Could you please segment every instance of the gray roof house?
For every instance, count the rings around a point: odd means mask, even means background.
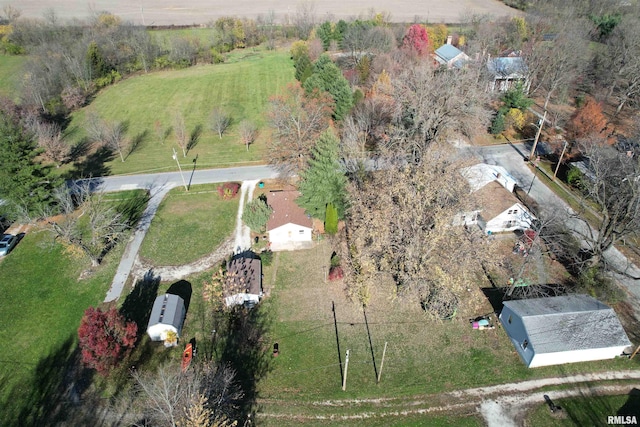
[[[631,344],[615,312],[605,304],[587,295],[568,295],[555,297],[506,301],[500,315],[500,320],[520,357],[529,368],[536,367],[595,360],[611,359],[622,354]]]
[[[440,65],[444,65],[450,68],[462,68],[466,62],[470,59],[466,54],[456,47],[449,43],[451,39],[448,39],[448,43],[443,45],[434,52],[434,58]]]
[[[511,56],[507,57],[498,57],[487,60],[487,68],[490,78],[487,89],[488,91],[493,92],[498,91],[503,92],[509,90],[517,83],[521,82],[526,93],[529,91],[530,83],[527,78],[528,69],[523,59],[518,56]]]

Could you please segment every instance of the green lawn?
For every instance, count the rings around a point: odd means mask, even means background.
[[[88,111],[95,111],[107,120],[127,122],[128,126],[128,139],[141,141],[137,150],[130,154],[124,163],[118,158],[107,159],[104,169],[76,165],[63,169],[72,175],[91,173],[90,169],[105,174],[116,174],[149,171],[167,171],[176,169],[176,164],[172,157],[173,147],[179,152],[179,159],[185,169],[189,169],[197,155],[197,167],[212,167],[253,163],[261,160],[268,135],[264,114],[268,99],[293,79],[293,68],[287,51],[248,50],[234,53],[231,63],[196,66],[188,69],[156,72],[129,78],[101,91],[89,106],[74,113],[67,131],[71,143],[77,143],[85,137],[85,119]],[[200,125],[202,132],[196,144],[185,159],[176,144],[173,132],[163,144],[157,136],[156,121],[166,128],[173,126],[176,111],[184,114],[187,130],[191,133]],[[233,123],[221,140],[210,128],[208,122],[211,111],[217,106],[231,115]],[[238,137],[238,124],[244,119],[253,120],[260,127],[256,142],[247,150]],[[106,159],[97,159],[99,163]]]
[[[27,56],[19,56],[0,54],[0,96],[9,98],[17,102],[20,94],[20,87],[23,69]]]
[[[637,420],[640,420],[640,397],[634,388],[634,394],[626,395],[600,396],[560,399],[554,400],[554,404],[558,405],[564,410],[557,414],[552,414],[546,404],[542,404],[530,412],[527,418],[528,425],[539,427],[601,426],[607,426],[608,416],[625,415],[635,415]]]
[[[342,284],[324,284],[322,264],[328,264],[330,248],[321,246],[314,250],[280,253],[275,287],[271,288],[272,266],[264,270],[265,285],[271,291],[260,307],[269,325],[266,347],[278,341],[281,354],[270,361],[270,371],[259,384],[260,396],[269,401],[264,410],[270,413],[328,414],[337,411],[345,414],[379,410],[366,406],[337,408],[314,405],[309,402],[331,399],[354,399],[392,397],[396,401],[384,410],[402,409],[414,396],[424,396],[425,403],[433,403],[427,395],[478,386],[596,371],[633,369],[638,365],[627,360],[616,360],[531,369],[527,369],[518,357],[503,330],[479,331],[472,330],[463,315],[451,322],[437,322],[426,317],[418,306],[390,300],[390,288],[374,294],[365,316],[362,309],[345,300]],[[347,389],[342,392],[340,362],[344,363],[346,350],[350,350]],[[376,383],[376,372],[380,368],[384,342],[388,342],[380,385]],[[336,324],[332,313],[332,301],[335,305]]]
[[[0,308],[0,340],[3,344],[0,348],[0,405],[3,409],[0,415],[0,425],[35,425],[47,417],[47,412],[55,402],[54,395],[59,392],[58,388],[66,363],[76,346],[76,336],[79,323],[85,309],[101,303],[111,282],[123,249],[122,245],[107,256],[102,265],[90,279],[79,280],[80,273],[90,265],[88,260],[67,254],[63,246],[55,242],[52,236],[46,231],[33,231],[28,233],[10,254],[0,262],[0,293],[4,296]]]
[[[212,252],[226,239],[232,236],[235,225],[239,201],[239,196],[229,200],[221,199],[216,189],[219,184],[193,186],[188,193],[182,187],[171,190],[162,202],[153,220],[150,228],[142,244],[140,255],[155,265],[181,265],[190,263]]]

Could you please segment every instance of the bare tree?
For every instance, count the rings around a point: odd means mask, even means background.
[[[589,160],[590,173],[581,181],[587,196],[597,205],[598,215],[597,222],[592,226],[580,215],[574,215],[575,220],[583,222],[582,227],[576,227],[576,233],[587,243],[589,266],[607,265],[603,254],[611,247],[627,237],[636,236],[640,230],[640,165],[637,158],[620,152],[613,147],[591,144],[583,149]]]
[[[486,129],[489,122],[490,113],[487,107],[487,97],[482,80],[482,73],[480,69],[471,65],[462,70],[437,71],[429,62],[425,61],[408,68],[396,78],[392,80],[393,88],[393,96],[397,105],[394,123],[387,146],[399,156],[404,156],[412,163],[420,163],[424,153],[431,144],[457,134],[472,136],[480,129]]]
[[[255,141],[257,134],[257,128],[255,124],[251,121],[245,119],[240,123],[239,128],[239,134],[242,141],[245,146],[247,151],[249,150],[249,145]]]
[[[464,164],[450,148],[440,144],[433,144],[425,151],[422,163],[388,168],[371,174],[370,178],[360,183],[355,183],[349,188],[351,206],[348,217],[347,245],[341,258],[348,261],[344,263],[349,291],[352,297],[365,304],[371,289],[383,280],[393,280],[399,293],[423,302],[440,316],[450,305],[440,299],[457,298],[478,270],[481,260],[492,265],[494,258],[488,240],[480,231],[451,226],[455,215],[469,210],[468,187],[458,170]]]
[[[316,24],[316,10],[315,3],[310,0],[305,0],[297,4],[294,20],[294,24],[298,32],[299,39],[307,40],[313,28]]]
[[[16,8],[9,4],[6,4],[2,9],[2,13],[0,16],[0,18],[10,24],[17,20],[22,14],[22,11]]]
[[[162,145],[163,145],[166,140],[171,133],[172,131],[172,127],[163,125],[163,124],[160,120],[156,120],[154,124],[154,128],[155,134],[158,139]]]
[[[242,394],[235,382],[235,372],[230,366],[221,366],[205,361],[184,372],[177,366],[171,364],[162,366],[155,372],[147,372],[133,371],[132,375],[137,385],[139,399],[136,403],[140,406],[145,414],[146,421],[158,426],[166,426],[187,425],[195,419],[205,417],[205,425],[233,425],[232,420],[237,419],[236,408]]]
[[[42,212],[40,216],[45,218],[46,227],[53,232],[56,237],[60,239],[66,244],[79,248],[91,261],[92,267],[97,267],[105,256],[115,245],[126,230],[130,228],[137,219],[125,215],[112,204],[105,201],[102,193],[91,194],[91,184],[87,181],[71,189],[66,187],[57,188],[54,194],[60,214],[55,216],[53,211]]]
[[[269,104],[268,119],[274,134],[267,153],[269,163],[276,167],[284,174],[295,174],[304,169],[316,139],[329,125],[331,113],[331,99],[328,95],[315,92],[310,96],[306,95],[298,82],[288,85],[283,95],[275,96],[270,99]]]
[[[212,130],[218,133],[220,139],[222,139],[222,135],[227,129],[231,122],[231,117],[224,111],[221,108],[217,107],[213,109],[210,118],[210,126]]]
[[[114,152],[118,153],[123,163],[125,160],[124,154],[128,142],[126,139],[127,124],[123,122],[111,122],[103,119],[95,112],[88,113],[87,122],[87,131],[90,137],[93,142],[101,144]]]
[[[176,112],[174,116],[174,124],[173,128],[176,141],[177,145],[181,148],[183,153],[183,157],[186,157],[190,140],[190,136],[187,129],[184,117],[181,112]]]
[[[64,140],[60,126],[56,123],[52,123],[37,121],[34,125],[34,131],[37,137],[38,145],[43,151],[43,156],[48,160],[55,163],[58,168],[67,158],[70,151],[70,147]]]

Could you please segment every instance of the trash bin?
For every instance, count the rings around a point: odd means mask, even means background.
[[[259,182],[258,186],[260,187],[258,188],[262,188],[260,189],[264,188],[264,182],[260,181],[262,182]]]

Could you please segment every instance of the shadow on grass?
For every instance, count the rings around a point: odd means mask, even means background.
[[[152,269],[145,273],[142,279],[137,281],[132,291],[128,294],[119,311],[127,320],[134,321],[138,326],[138,342],[142,337],[147,327],[152,308],[156,298],[160,282],[160,277],[155,275]]]
[[[89,154],[82,160],[75,161],[72,169],[65,174],[64,179],[78,179],[99,176],[105,176],[110,174],[111,169],[105,164],[114,159],[114,152],[105,146],[99,148],[95,151]]]
[[[185,280],[179,280],[171,285],[167,290],[166,294],[171,294],[176,295],[182,298],[184,302],[185,306],[185,310],[188,314],[191,299],[192,291],[192,287],[191,283]]]
[[[203,127],[201,124],[197,124],[190,134],[189,141],[188,141],[186,149],[187,153],[193,149],[198,143],[200,139],[201,135],[203,131]]]
[[[76,348],[75,337],[70,335],[66,340],[39,361],[32,371],[32,376],[25,381],[14,385],[12,389],[2,391],[6,399],[1,405],[0,425],[57,425],[67,420],[72,419],[76,422],[91,424],[95,414],[86,414],[81,403],[83,394],[91,384],[93,375],[92,371],[83,368],[79,362],[80,356]]]
[[[627,400],[623,406],[617,411],[616,415],[625,416],[633,416],[640,417],[640,389],[634,387],[630,392],[628,396]]]
[[[133,137],[130,142],[129,149],[125,157],[125,161],[132,154],[140,150],[148,139],[149,135],[149,130],[144,130]]]
[[[271,370],[271,362],[272,356],[270,345],[265,338],[270,321],[263,305],[259,305],[251,309],[247,309],[241,306],[237,306],[228,313],[225,333],[224,337],[219,337],[222,349],[221,354],[222,362],[228,363],[235,369],[237,380],[242,389],[244,397],[238,409],[238,418],[242,426],[244,421],[254,417],[256,410],[256,401],[258,396],[257,387],[258,382]]]

